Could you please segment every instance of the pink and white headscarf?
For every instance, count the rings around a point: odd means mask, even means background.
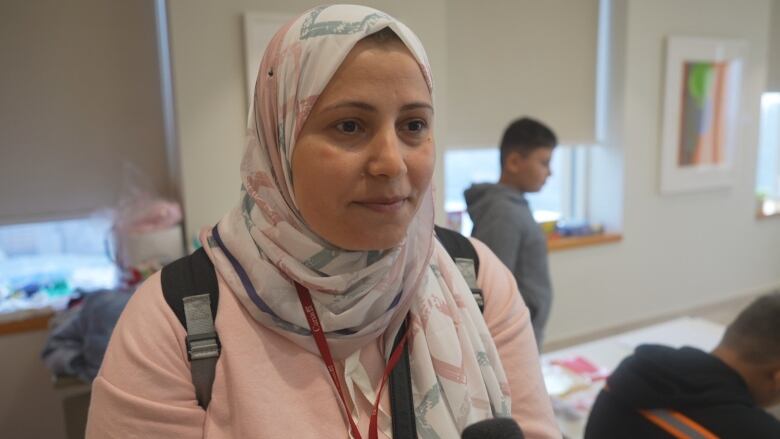
[[[241,170],[242,183],[241,200],[212,230],[203,234],[215,266],[250,314],[259,322],[307,350],[319,354],[291,280],[309,288],[334,358],[346,360],[345,380],[353,398],[355,388],[370,398],[375,391],[360,363],[360,349],[383,336],[385,353],[389,355],[394,336],[408,312],[411,316],[410,363],[419,437],[458,437],[466,425],[493,416],[511,416],[508,383],[494,343],[467,284],[441,245],[433,237],[433,195],[429,188],[403,242],[391,250],[366,252],[346,251],[330,244],[309,229],[296,207],[291,164],[296,139],[315,102],[351,49],[364,37],[389,27],[397,34],[416,59],[431,92],[432,84],[428,60],[420,41],[408,27],[384,13],[364,6],[335,5],[313,8],[279,30],[267,48],[258,73]],[[386,413],[381,423],[389,429]]]

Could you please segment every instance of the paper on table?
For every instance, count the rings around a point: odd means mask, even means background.
[[[618,343],[628,348],[632,351],[641,344],[660,344],[677,348],[684,346],[690,346],[707,351],[711,350],[717,345],[725,330],[724,326],[698,318],[684,317],[650,326],[634,331],[628,332],[618,337]]]

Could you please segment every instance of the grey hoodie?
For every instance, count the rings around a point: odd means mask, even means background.
[[[474,224],[472,236],[485,243],[504,263],[513,272],[522,296],[529,309],[537,343],[540,347],[543,340],[545,326],[549,316],[552,299],[552,291],[548,267],[546,240],[540,226],[536,223],[523,193],[504,185],[483,183],[473,185],[464,192],[469,214]]]

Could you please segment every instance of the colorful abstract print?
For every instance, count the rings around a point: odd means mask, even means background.
[[[725,130],[726,86],[728,82],[729,66],[727,62],[686,62],[684,66],[683,83],[681,101],[681,122],[680,136],[678,148],[678,166],[718,165],[724,163],[725,159],[724,147],[725,143]]]

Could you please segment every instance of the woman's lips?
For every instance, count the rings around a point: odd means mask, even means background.
[[[401,208],[408,199],[404,197],[405,198],[381,199],[377,199],[358,201],[354,203],[377,212],[390,213],[400,210]]]

